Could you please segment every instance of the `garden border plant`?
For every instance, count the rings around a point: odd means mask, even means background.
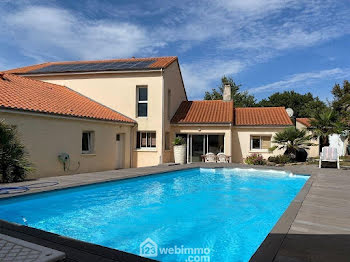
[[[16,127],[7,124],[4,120],[0,120],[0,182],[5,183],[16,182],[23,181],[29,173],[33,171],[32,163],[28,159],[28,155],[23,144],[19,140],[17,131]]]
[[[261,154],[256,153],[252,153],[252,154],[246,157],[245,159],[245,163],[249,165],[266,165],[267,163],[267,162],[263,157]]]

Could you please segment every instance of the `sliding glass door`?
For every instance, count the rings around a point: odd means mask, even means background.
[[[201,157],[205,151],[205,136],[203,135],[191,135],[191,139],[192,143],[191,148],[191,162],[201,162]]]
[[[224,135],[216,135],[208,134],[202,135],[192,134],[194,135],[188,134],[180,134],[176,135],[184,138],[187,144],[187,162],[189,163],[194,162],[198,162],[202,161],[201,156],[204,155],[209,152],[216,154],[222,152],[224,152]]]

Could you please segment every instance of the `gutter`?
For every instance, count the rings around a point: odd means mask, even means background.
[[[284,128],[294,126],[292,125],[233,125],[233,127],[240,128]]]
[[[0,112],[15,114],[20,114],[33,116],[37,116],[50,118],[61,119],[67,119],[71,120],[97,122],[101,122],[113,124],[119,124],[133,126],[137,125],[137,123],[135,122],[128,122],[113,120],[104,119],[88,117],[84,117],[71,115],[66,115],[54,113],[43,112],[31,110],[18,109],[12,108],[8,108],[0,107]]]
[[[164,126],[164,114],[165,98],[164,81],[164,77],[163,73],[164,73],[163,69],[161,69],[162,89],[161,87],[162,93],[162,97],[161,108],[162,112],[161,117],[162,128],[161,135],[161,146],[160,163],[158,164],[162,164],[163,162],[163,158],[164,140],[164,131],[165,133]]]
[[[172,126],[229,126],[227,127],[232,126],[232,123],[178,123],[174,124],[176,123],[171,123]]]

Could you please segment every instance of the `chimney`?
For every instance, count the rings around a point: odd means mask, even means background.
[[[231,101],[232,97],[231,99],[231,88],[230,84],[226,83],[224,85],[223,97],[223,101]]]

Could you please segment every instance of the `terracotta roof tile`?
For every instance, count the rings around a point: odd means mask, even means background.
[[[253,126],[280,125],[282,126],[287,125],[291,125],[293,124],[286,111],[284,107],[254,107],[250,108],[235,108],[235,125],[244,126]]]
[[[202,124],[229,123],[233,123],[233,102],[231,101],[214,100],[210,101],[206,100],[204,101],[183,101],[176,112],[171,121],[171,123],[176,124]]]
[[[307,127],[310,127],[311,126],[310,121],[310,119],[308,118],[296,118],[296,121],[302,124]]]
[[[27,66],[19,68],[9,70],[5,71],[6,73],[19,74],[24,74],[29,73],[32,71],[43,68],[53,65],[65,65],[67,64],[72,65],[77,64],[102,63],[125,62],[134,62],[149,61],[156,60],[152,64],[148,65],[144,68],[141,69],[156,69],[165,68],[178,59],[176,56],[171,56],[169,57],[160,57],[138,58],[116,59],[105,60],[83,61],[74,61],[54,62],[50,62],[34,65]],[[135,69],[135,70],[139,70],[140,68],[139,69]],[[79,72],[78,70],[77,68],[77,72]]]
[[[86,97],[66,87],[14,75],[5,73],[0,73],[0,108],[21,110],[28,111],[61,115],[111,121],[134,123],[134,120],[127,117]]]

